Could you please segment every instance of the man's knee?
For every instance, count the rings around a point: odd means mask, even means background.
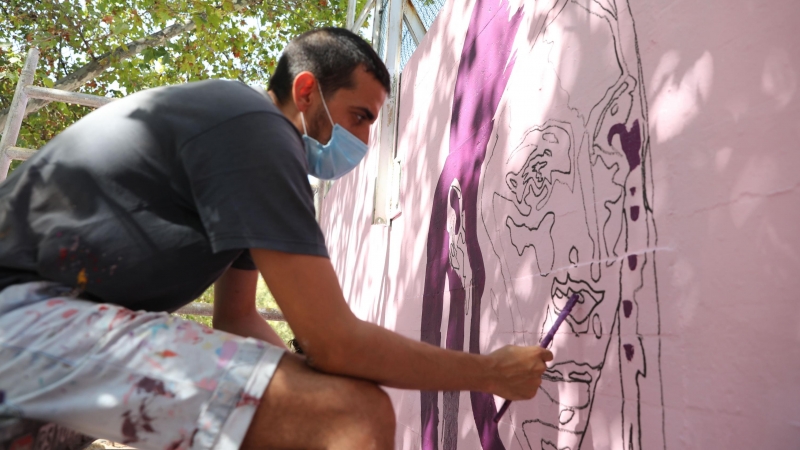
[[[356,392],[349,403],[361,413],[385,421],[390,421],[393,425],[394,421],[394,410],[390,399],[387,393],[376,384],[371,382],[358,380],[352,380],[352,391]],[[351,395],[348,393],[342,393],[345,395]]]
[[[351,414],[359,418],[362,425],[367,427],[375,435],[393,441],[395,429],[395,413],[389,396],[377,385],[370,382],[358,380],[351,380],[352,386],[342,394],[348,396],[352,395],[348,402],[352,408]]]
[[[381,431],[389,436],[393,439],[394,437],[396,421],[394,409],[390,398],[386,392],[376,385],[373,385],[374,392],[371,406],[370,408],[375,416],[375,420]]]
[[[346,377],[327,375],[311,370],[302,361],[285,354],[254,417],[242,448],[306,448],[349,449],[360,448],[391,449],[394,443],[395,419],[393,407],[387,394],[374,383]],[[306,425],[311,422],[321,425],[310,428]]]

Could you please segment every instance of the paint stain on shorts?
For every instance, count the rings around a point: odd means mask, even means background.
[[[161,352],[154,353],[158,356],[162,358],[168,358],[177,356],[178,354],[170,350],[164,350]]]
[[[236,406],[237,408],[243,406],[258,406],[260,403],[260,398],[251,395],[244,392],[241,397]]]
[[[222,368],[227,366],[230,361],[236,353],[238,349],[238,345],[233,341],[226,341],[216,352],[219,357],[218,363],[218,367]]]
[[[149,377],[143,377],[136,385],[137,392],[141,392],[164,396],[169,397],[174,397],[174,394],[166,390],[165,386],[163,382]]]

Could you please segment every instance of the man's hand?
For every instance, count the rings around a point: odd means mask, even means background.
[[[546,362],[552,361],[553,357],[551,352],[538,346],[529,347],[505,346],[487,355],[495,369],[496,381],[492,390],[494,394],[509,400],[525,400],[534,397],[541,383],[541,376],[547,370]]]

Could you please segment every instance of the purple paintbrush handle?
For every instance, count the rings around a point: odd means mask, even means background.
[[[505,400],[500,409],[497,413],[494,418],[494,423],[498,423],[509,407],[511,403],[511,401],[509,400]]]
[[[547,348],[550,344],[555,334],[564,320],[568,314],[569,315],[572,309],[577,302],[579,296],[577,293],[573,293],[557,318],[553,325],[545,336],[540,343],[541,348]]]
[[[550,329],[540,343],[540,347],[544,348],[548,347],[561,324],[570,313],[572,309],[577,302],[579,296],[577,293],[573,293]],[[500,420],[511,404],[511,400],[505,400],[499,411],[497,413],[494,418],[494,422],[496,423]]]

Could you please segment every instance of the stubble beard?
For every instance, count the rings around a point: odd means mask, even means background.
[[[308,135],[324,145],[328,143],[332,132],[332,127],[330,132],[326,133],[325,132],[328,127],[331,127],[329,118],[321,104],[319,107],[314,113],[309,114],[308,131]]]

